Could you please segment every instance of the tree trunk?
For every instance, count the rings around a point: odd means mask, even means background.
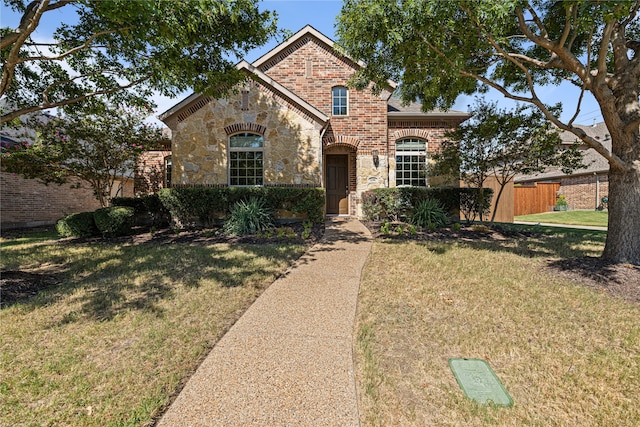
[[[635,153],[637,158],[630,170],[609,170],[609,207],[608,232],[603,257],[616,262],[623,262],[640,265],[640,153]]]

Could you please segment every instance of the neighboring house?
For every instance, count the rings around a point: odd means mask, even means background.
[[[306,26],[287,40],[251,64],[243,60],[236,66],[248,76],[248,80],[224,97],[215,97],[193,94],[159,116],[172,130],[171,181],[175,185],[248,186],[315,186],[325,188],[327,197],[326,213],[337,215],[359,215],[360,194],[370,189],[405,185],[423,186],[438,184],[427,180],[426,166],[432,153],[438,150],[444,133],[469,117],[468,113],[452,111],[423,113],[418,103],[405,106],[391,96],[397,84],[391,82],[376,96],[370,89],[358,91],[347,88],[347,83],[356,70],[365,65],[340,54],[331,40],[310,26]]]
[[[26,179],[17,174],[0,171],[0,230],[4,230],[52,225],[59,219],[72,213],[87,211],[92,211],[100,207],[89,185],[75,178],[70,179],[68,183],[63,185],[51,184],[46,185],[35,179]],[[2,150],[24,144],[30,144],[35,137],[35,132],[28,127],[14,128],[6,126],[0,129],[0,140],[2,144]],[[120,177],[111,196],[133,196],[133,179],[129,177]],[[47,118],[47,114],[42,114],[43,120]]]
[[[136,196],[145,194],[156,193],[159,189],[171,187],[171,170],[172,166],[171,147],[171,133],[170,129],[166,128],[162,132],[163,140],[159,142],[156,146],[145,152],[140,156],[135,173],[135,179],[134,192]]]
[[[559,183],[559,189],[556,194],[556,198],[562,195],[566,198],[570,209],[595,209],[599,207],[603,197],[608,196],[608,179],[609,165],[607,160],[592,148],[583,145],[579,148],[583,153],[583,162],[586,168],[577,170],[570,174],[566,174],[556,167],[548,168],[545,172],[527,176],[521,175],[514,178],[515,185],[532,186],[536,184]],[[605,123],[601,122],[591,126],[585,125],[575,125],[604,145],[606,149],[611,150],[611,138]],[[576,142],[577,138],[574,134],[565,131],[561,133],[562,144],[571,145]],[[544,205],[546,210],[555,204],[555,200],[550,200]]]

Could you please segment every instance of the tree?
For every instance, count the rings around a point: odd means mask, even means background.
[[[258,11],[257,0],[35,0],[28,3],[24,0],[2,0],[4,4],[23,14],[20,23],[16,28],[0,28],[0,52],[2,56],[2,78],[0,82],[0,96],[6,98],[9,107],[0,112],[0,124],[11,121],[27,113],[52,108],[80,104],[85,109],[107,97],[111,103],[148,107],[152,90],[170,96],[191,88],[200,93],[209,93],[221,87],[230,87],[243,77],[234,66],[233,57],[239,58],[250,49],[262,45],[277,33],[275,13]],[[54,20],[62,8],[66,19],[78,22],[62,22],[49,38],[32,36],[46,19]]]
[[[353,79],[354,86],[362,87],[373,81],[377,90],[390,78],[401,82],[401,96],[406,102],[420,97],[425,108],[450,108],[459,94],[470,94],[480,89],[493,88],[509,99],[533,104],[558,128],[572,133],[607,159],[609,163],[609,228],[603,257],[614,261],[640,264],[640,121],[640,30],[639,18],[640,0],[617,1],[477,0],[444,1],[346,0],[337,24],[338,41],[350,56],[368,62]],[[583,97],[589,91],[598,103],[612,140],[612,151],[573,124],[579,114]],[[579,89],[577,108],[571,119],[562,122],[557,113],[547,107],[539,95],[539,87],[558,84],[567,80]]]
[[[140,154],[147,148],[157,143],[161,138],[161,129],[143,122],[147,112],[108,107],[96,114],[83,112],[75,112],[54,118],[43,124],[36,124],[37,136],[35,142],[24,147],[18,147],[2,154],[2,162],[3,170],[19,174],[27,178],[37,179],[45,183],[63,184],[73,176],[90,185],[96,198],[103,207],[108,205],[117,181],[128,178],[133,172]]]
[[[496,196],[495,205],[497,207],[505,187],[518,174],[526,175],[544,171],[549,166],[561,167],[564,172],[568,173],[583,166],[577,143],[567,147],[560,146],[561,140],[558,130],[549,123],[541,112],[531,106],[521,105],[512,110],[499,109],[496,103],[489,103],[478,99],[470,111],[472,117],[447,134],[447,139],[442,143],[440,151],[434,155],[435,164],[434,173],[445,175],[451,175],[481,189],[489,177],[495,177],[500,187]],[[495,208],[491,220],[494,221],[497,210]]]

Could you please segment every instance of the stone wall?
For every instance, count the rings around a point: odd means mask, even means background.
[[[227,99],[213,100],[177,125],[174,133],[172,145],[173,159],[172,181],[177,184],[224,185],[228,183],[228,141],[231,134],[245,131],[262,134],[264,138],[264,184],[308,184],[318,186],[322,184],[322,156],[320,138],[321,126],[300,114],[285,103],[281,103],[274,97],[259,83],[253,82],[242,89],[248,89],[248,94],[238,93],[229,95]]]

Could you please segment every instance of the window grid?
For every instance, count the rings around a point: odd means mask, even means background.
[[[259,186],[263,185],[263,138],[259,135],[248,133],[241,133],[230,137],[229,168],[229,184],[233,186]]]
[[[404,186],[427,187],[426,157],[426,141],[415,138],[406,138],[396,142],[396,186]]]
[[[336,87],[332,89],[332,115],[337,116],[346,116],[348,113],[348,93],[347,88],[343,87]]]

